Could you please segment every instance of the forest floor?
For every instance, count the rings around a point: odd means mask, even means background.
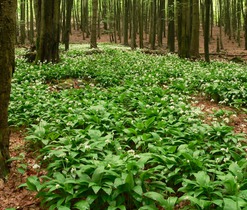
[[[247,51],[244,46],[245,45],[244,40],[244,32],[241,33],[240,38],[240,46],[238,42],[232,36],[230,40],[229,37],[225,35],[222,28],[222,49],[220,49],[220,52],[217,52],[217,38],[219,35],[219,27],[213,27],[212,32],[213,30],[212,37],[211,35],[209,46],[210,58],[213,59],[224,61],[231,61],[233,58],[233,61],[237,62],[241,62],[243,61],[247,62]],[[70,38],[70,43],[78,44],[83,43],[83,44],[90,43],[90,39],[86,37],[83,41],[82,34],[80,31],[73,31],[73,32]],[[202,29],[200,30],[199,49],[201,59],[204,59],[204,42],[203,33]],[[156,47],[157,51],[160,51],[164,53],[164,54],[167,53],[167,37],[163,37],[163,45],[160,47]],[[97,41],[97,42],[102,43],[109,43],[111,42],[110,35],[108,34],[103,34]],[[148,42],[148,36],[144,36],[144,44],[145,48],[149,48],[150,46]],[[115,40],[111,43],[121,44],[120,40],[117,37],[117,40]],[[136,41],[138,47],[139,44],[138,35]],[[177,51],[177,43],[175,43],[176,47],[175,51]]]
[[[38,155],[29,150],[29,146],[24,139],[25,135],[25,129],[20,131],[12,131],[10,139],[10,154],[12,158],[19,158],[19,160],[12,161],[10,173],[6,182],[0,180],[0,210],[12,209],[25,210],[41,210],[40,201],[35,197],[35,193],[30,192],[24,188],[19,188],[19,185],[25,182],[26,178],[33,175],[40,176],[44,174],[44,170],[40,169],[36,159]],[[233,108],[218,104],[200,96],[196,96],[192,103],[192,105],[200,108],[205,114],[205,121],[209,123],[212,121],[212,113],[218,110],[229,111],[233,113],[229,118],[229,125],[233,127],[235,132],[247,134],[247,115]],[[214,28],[214,37],[211,41],[210,46],[211,59],[228,60],[239,57],[242,61],[247,61],[247,51],[244,49],[243,34],[240,48],[236,42],[225,37],[223,39],[224,50],[219,53],[216,52],[216,37],[218,33],[218,28]],[[82,35],[75,31],[71,37],[71,43],[89,43],[88,39],[82,41]],[[98,42],[109,42],[109,36],[104,34]],[[203,46],[203,38],[201,35],[200,46]],[[203,48],[200,48],[200,53],[203,53]],[[166,38],[163,42],[166,43]],[[220,118],[216,120],[221,120]]]

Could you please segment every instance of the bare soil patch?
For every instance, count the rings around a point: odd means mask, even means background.
[[[43,172],[38,168],[39,164],[38,164],[35,156],[32,152],[28,151],[26,143],[24,140],[24,136],[23,133],[14,131],[16,132],[12,132],[10,139],[10,152],[11,158],[20,158],[20,160],[16,160],[11,162],[11,166],[10,173],[6,182],[0,180],[0,210],[4,210],[8,208],[12,208],[20,210],[43,210],[40,206],[40,202],[35,196],[36,194],[27,190],[24,188],[18,188],[22,184],[26,182],[27,177],[35,175],[40,176]],[[24,174],[21,174],[18,170],[23,168],[27,167]]]
[[[235,108],[220,104],[201,96],[196,96],[198,97],[194,97],[195,99],[192,103],[193,106],[198,107],[204,112],[204,121],[208,123],[215,121],[227,123],[226,124],[233,127],[234,128],[234,132],[238,133],[242,133],[246,135],[247,138],[247,114],[242,111]]]

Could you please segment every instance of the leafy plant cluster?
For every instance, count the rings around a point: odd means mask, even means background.
[[[202,62],[192,62],[188,60],[180,60],[176,55],[160,56],[152,56],[144,54],[140,51],[132,52],[120,48],[117,50],[112,47],[107,47],[103,45],[103,49],[106,48],[104,53],[86,55],[84,50],[75,49],[64,54],[62,63],[54,65],[52,64],[36,66],[28,66],[22,61],[17,62],[20,68],[26,70],[18,73],[18,77],[22,80],[31,80],[32,82],[38,78],[51,82],[55,80],[70,78],[79,78],[94,79],[99,86],[107,87],[119,85],[124,83],[133,82],[144,85],[167,86],[172,89],[186,93],[189,93],[197,91],[201,92],[217,102],[223,103],[234,106],[246,106],[247,96],[247,71],[245,66],[233,63],[213,62],[209,64]]]
[[[173,209],[175,205],[184,200],[190,201],[190,209],[246,209],[247,199],[247,179],[246,145],[244,136],[234,134],[231,127],[216,122],[210,125],[203,123],[200,119],[201,113],[199,109],[190,106],[188,93],[200,88],[200,83],[206,84],[205,80],[199,82],[199,78],[190,76],[189,71],[198,73],[200,69],[207,69],[203,63],[193,63],[171,56],[165,57],[145,55],[139,52],[126,52],[110,49],[101,54],[85,55],[77,53],[76,57],[71,53],[63,58],[63,63],[54,65],[46,64],[35,66],[29,66],[21,60],[18,61],[17,74],[13,82],[10,110],[10,123],[14,125],[33,124],[28,130],[27,140],[41,147],[40,159],[42,164],[47,167],[47,175],[41,178],[35,177],[30,177],[25,185],[31,190],[36,190],[43,203],[51,209],[110,209]],[[64,79],[69,77],[85,79],[90,77],[90,82],[85,81],[84,87],[77,89],[66,89],[57,91],[51,88],[54,80]],[[229,63],[220,65],[227,67]],[[211,64],[215,67],[221,64]]]

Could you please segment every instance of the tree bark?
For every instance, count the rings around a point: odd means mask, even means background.
[[[178,27],[181,30],[178,39],[178,55],[182,58],[189,58],[190,56],[190,3],[186,0],[180,0],[180,5],[177,6],[180,7],[179,12],[180,12],[178,22]]]
[[[97,48],[97,16],[98,4],[98,0],[92,0],[92,21],[91,30],[90,45],[91,48]]]
[[[66,11],[65,26],[64,37],[65,51],[69,50],[69,44],[71,29],[71,15],[73,4],[73,0],[66,0]]]
[[[21,3],[21,8],[20,6],[21,10],[20,23],[20,42],[21,44],[25,44],[26,35],[25,24],[25,0],[21,0],[20,5]]]
[[[174,21],[175,23],[174,18],[175,18],[174,15],[174,0],[168,0],[168,8],[167,6],[168,12],[168,34],[167,45],[169,52],[174,52],[175,50],[175,26]]]
[[[209,38],[210,22],[210,10],[211,0],[205,0],[205,10],[206,8],[205,16],[204,33],[204,46],[205,60],[206,62],[210,62],[209,53]]]
[[[36,63],[37,61],[44,62],[50,62],[55,63],[59,61],[59,28],[60,6],[60,0],[52,0],[48,1],[42,1],[39,9],[41,10],[40,34],[37,38],[37,44],[36,49],[37,47]]]
[[[127,46],[128,46],[128,25],[129,9],[129,0],[124,0],[124,10],[123,25],[123,31],[124,45]]]
[[[136,47],[136,22],[137,20],[135,14],[136,16],[136,0],[131,0],[132,6],[131,22],[131,27],[132,25],[131,32],[131,48],[133,51]]]
[[[33,45],[34,43],[34,22],[33,7],[33,0],[30,0],[30,37],[29,35],[30,44]]]
[[[244,23],[245,37],[245,50],[247,50],[247,0],[245,2],[245,10],[244,19],[245,19]]]
[[[16,14],[16,7],[17,5],[16,0],[2,0],[0,6],[0,67],[0,178],[5,178],[9,171],[9,166],[7,162],[6,162],[9,158],[9,137],[10,133],[8,125],[8,107],[10,98],[11,84],[11,78],[14,71],[15,59],[15,46]]]
[[[196,58],[200,57],[199,56],[199,28],[200,24],[199,19],[199,0],[192,0],[192,26],[191,39],[190,52],[190,56]]]

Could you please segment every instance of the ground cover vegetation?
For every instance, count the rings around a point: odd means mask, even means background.
[[[61,54],[61,62],[57,64],[46,64],[34,65],[26,63],[23,59],[17,58],[16,72],[13,79],[11,101],[9,112],[9,123],[13,126],[28,126],[27,138],[32,147],[39,152],[40,165],[48,170],[44,177],[31,176],[22,186],[37,192],[45,208],[62,210],[73,209],[138,209],[142,210],[157,209],[173,209],[182,201],[189,201],[183,209],[247,209],[247,187],[246,136],[234,133],[232,127],[217,121],[208,122],[203,119],[203,114],[200,109],[192,106],[191,102],[195,100],[194,96],[200,94],[218,102],[237,107],[241,111],[246,112],[247,94],[247,73],[245,65],[217,62],[194,62],[184,59],[180,59],[175,55],[160,56],[143,54],[139,51],[129,51],[124,48],[116,49],[102,45],[100,53],[88,53],[84,50],[75,47],[71,51]]]

